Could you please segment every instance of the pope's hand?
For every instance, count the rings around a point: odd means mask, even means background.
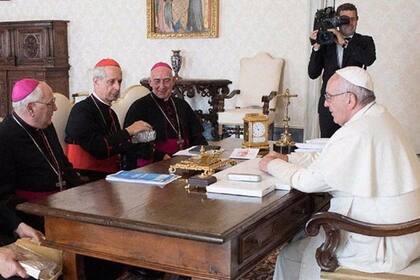
[[[270,152],[260,160],[259,165],[260,170],[265,171],[263,172],[268,172],[267,165],[268,167],[269,162],[270,162],[275,159],[280,159],[286,161],[288,161],[288,159],[287,155],[282,154],[274,152]]]
[[[138,133],[139,132],[149,130],[153,129],[152,128],[152,126],[146,122],[140,120],[135,122],[131,125],[126,128],[126,129],[130,136],[132,136]]]
[[[18,255],[8,248],[6,248],[2,247],[1,249],[0,247],[0,273],[2,277],[7,278],[14,276],[19,276],[23,278],[27,278],[28,276],[25,270],[18,262],[18,260],[23,260],[22,256]]]
[[[31,238],[32,241],[39,244],[41,243],[41,240],[45,239],[45,236],[39,231],[22,222],[22,223],[19,224],[17,230],[16,228],[16,233],[22,238],[26,237]]]

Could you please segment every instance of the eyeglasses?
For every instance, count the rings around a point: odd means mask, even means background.
[[[326,101],[330,101],[335,97],[348,93],[350,92],[348,91],[346,91],[341,93],[335,94],[333,95],[326,92],[324,95]]]
[[[55,105],[56,98],[54,97],[48,102],[44,102],[38,101],[32,102],[34,103],[43,104],[49,107],[51,107]]]
[[[158,85],[162,83],[165,85],[169,85],[172,81],[172,78],[165,78],[161,79],[153,79],[152,82],[154,85]]]

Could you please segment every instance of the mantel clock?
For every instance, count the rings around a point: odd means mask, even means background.
[[[246,114],[244,118],[244,141],[241,147],[248,148],[259,148],[265,150],[269,150],[268,135],[268,116],[258,113],[254,113],[250,114]]]

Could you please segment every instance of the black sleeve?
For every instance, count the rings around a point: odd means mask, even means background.
[[[315,79],[319,77],[321,75],[323,68],[324,70],[325,64],[324,57],[325,47],[321,45],[319,50],[317,51],[316,51],[312,49],[312,54],[311,52],[310,60],[308,66],[308,74],[311,79]]]
[[[14,160],[12,155],[13,151],[1,140],[5,140],[3,136],[3,139],[0,139],[0,187],[0,225],[5,228],[0,230],[3,232],[9,233],[15,230],[22,221],[17,215],[15,211],[15,207],[16,203],[11,203],[11,201],[14,201],[14,183],[15,173]]]
[[[197,115],[192,109],[189,104],[184,101],[183,100],[187,118],[187,122],[189,134],[189,138],[190,146],[199,145],[208,145],[207,141],[203,135],[204,130],[200,119]]]
[[[2,227],[1,232],[7,234],[9,234],[15,231],[21,222],[23,222],[16,214],[15,210],[14,209],[14,205],[8,205],[8,202],[4,200],[0,201],[0,220],[1,218],[0,224]]]
[[[137,167],[137,158],[150,159],[157,161],[162,160],[164,155],[154,150],[154,146],[153,143],[139,143],[135,145],[137,147],[135,152],[127,152],[124,156],[125,165],[127,169],[132,169]],[[152,123],[148,121],[147,114],[147,110],[139,109],[138,106],[142,107],[141,102],[145,102],[143,99],[139,99],[132,104],[128,110],[124,120],[124,128],[128,127],[135,122],[141,120],[147,122],[152,125]]]
[[[376,59],[376,54],[375,45],[372,37],[368,36],[362,36],[359,41],[358,44],[352,45],[351,44],[351,40],[349,44],[349,45],[351,53],[350,55],[355,62],[360,65],[367,66],[365,67],[372,65],[373,63]]]
[[[94,114],[85,106],[77,106],[80,104],[77,104],[72,108],[66,128],[66,136],[68,142],[75,141],[75,143],[81,146],[93,156],[99,159],[104,159],[123,152],[129,148],[127,147],[131,144],[129,141],[129,133],[124,129],[118,131],[110,135],[106,135],[101,122],[96,120]]]

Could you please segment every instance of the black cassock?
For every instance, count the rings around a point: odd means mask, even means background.
[[[177,151],[183,149],[196,145],[207,145],[207,142],[203,135],[203,128],[200,120],[187,102],[179,98],[171,98],[166,101],[158,98],[152,93],[151,93],[134,102],[129,109],[125,118],[124,127],[126,127],[138,120],[142,120],[150,124],[156,132],[156,140],[149,144],[155,148],[153,159],[156,161],[161,160],[165,154],[171,155]],[[181,137],[181,141],[179,141],[179,132]]]
[[[65,188],[69,188],[82,184],[78,175],[73,169],[64,153],[59,141],[54,127],[51,123],[46,129],[37,129],[30,126],[16,115],[8,115],[0,125],[0,199],[1,207],[10,209],[3,216],[3,221],[8,229],[15,229],[22,220],[17,216],[14,208],[18,203],[28,200],[42,198],[54,192],[60,191],[59,177],[56,172],[60,171],[63,183]],[[26,217],[25,215],[19,213],[19,216]],[[30,220],[25,222],[31,224]],[[57,162],[59,166],[57,169]]]

